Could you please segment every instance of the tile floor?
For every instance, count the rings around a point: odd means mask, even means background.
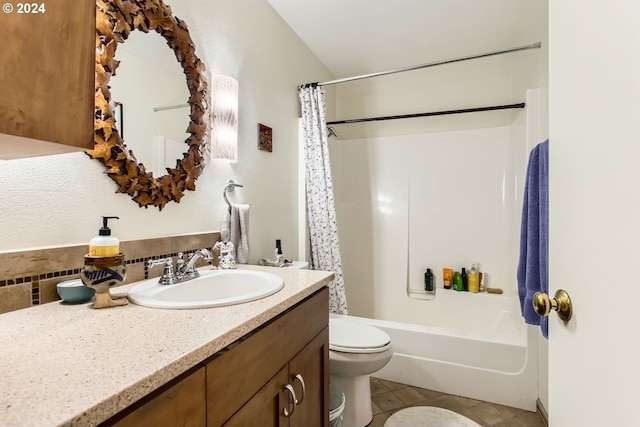
[[[374,417],[368,427],[383,427],[386,420],[394,413],[403,408],[413,406],[434,406],[448,409],[463,415],[484,427],[545,427],[544,423],[536,413],[505,406],[438,392],[379,379],[371,377],[371,386],[372,404]]]

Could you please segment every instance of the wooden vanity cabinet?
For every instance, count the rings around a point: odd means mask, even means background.
[[[176,379],[105,422],[100,426],[135,427],[146,426],[237,427],[328,427],[329,403],[329,366],[328,289],[324,288]],[[298,401],[297,406],[287,388],[287,384],[291,387]],[[289,416],[285,415],[285,409],[291,412]],[[301,381],[304,381],[304,396]]]
[[[207,374],[207,427],[224,426],[281,426],[328,427],[329,379],[328,338],[328,289],[325,288],[255,332],[232,348],[218,354],[206,364]],[[289,384],[299,403],[295,406],[292,394],[286,389]],[[285,415],[285,410],[290,412],[290,416]]]
[[[177,426],[188,427],[204,427],[206,423],[205,367],[200,365],[164,386],[119,414],[102,424],[102,426],[131,427],[151,426],[158,427],[173,427]]]

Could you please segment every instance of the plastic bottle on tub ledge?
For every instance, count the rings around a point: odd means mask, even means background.
[[[479,278],[479,273],[476,267],[476,264],[474,263],[469,271],[467,275],[468,290],[469,292],[478,293],[480,289]]]
[[[435,286],[435,281],[434,276],[430,268],[427,268],[427,269],[424,275],[425,291],[427,294],[435,296],[436,291]]]
[[[453,275],[453,290],[460,292],[463,291],[463,283],[462,276],[459,272],[455,271]]]

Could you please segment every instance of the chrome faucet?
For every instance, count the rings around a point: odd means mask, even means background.
[[[177,273],[179,277],[181,276],[186,277],[180,281],[185,281],[199,277],[199,272],[195,269],[195,264],[198,259],[202,259],[206,261],[211,261],[213,258],[212,254],[207,248],[203,248],[194,252],[190,257],[186,264],[178,262]],[[179,260],[183,260],[180,252],[179,254]]]
[[[179,283],[194,279],[200,276],[195,266],[198,259],[203,259],[206,261],[210,261],[214,258],[208,249],[204,248],[196,251],[190,256],[188,262],[184,262],[182,252],[178,253],[178,258],[176,262],[176,271],[174,272],[172,257],[163,258],[155,260],[148,260],[147,265],[149,269],[158,265],[163,265],[164,269],[163,273],[159,280],[159,284],[166,285],[170,285]]]

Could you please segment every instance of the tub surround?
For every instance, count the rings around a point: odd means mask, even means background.
[[[54,302],[0,315],[0,342],[11,343],[0,348],[0,375],[3,379],[3,392],[0,396],[0,424],[8,426],[24,426],[43,425],[52,426],[95,425],[106,420],[272,319],[327,285],[334,275],[327,272],[254,266],[241,266],[247,269],[267,271],[281,276],[286,284],[281,291],[264,299],[234,306],[192,310],[166,310],[146,308],[133,304],[101,310],[93,310],[90,303],[76,305]],[[127,291],[131,284],[117,288],[117,292]]]

